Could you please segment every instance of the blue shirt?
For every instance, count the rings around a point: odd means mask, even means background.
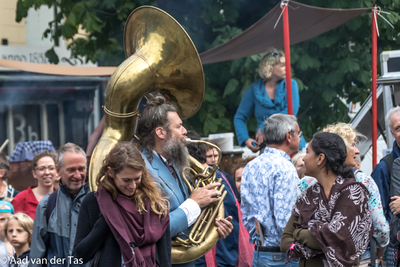
[[[381,195],[382,204],[384,212],[386,219],[390,222],[392,215],[392,213],[389,207],[390,199],[390,172],[387,167],[386,162],[382,161],[376,165],[371,175],[378,187]],[[393,155],[393,159],[400,157],[400,149],[397,144],[394,140],[393,149],[391,153]]]
[[[295,168],[289,156],[284,151],[274,148],[266,147],[264,153],[255,159],[248,163],[243,172],[241,186],[241,195],[242,201],[241,206],[241,210],[243,214],[243,224],[249,232],[250,243],[254,244],[258,236],[255,230],[255,219],[265,228],[265,239],[264,246],[268,246],[279,247],[282,235],[285,227],[291,215],[292,207],[296,199],[296,190],[299,179]]]
[[[219,239],[216,246],[216,262],[218,267],[234,266],[238,263],[239,245],[239,219],[238,208],[236,205],[236,199],[227,179],[218,169],[216,173],[216,178],[222,178],[221,184],[225,185],[224,191],[226,189],[227,194],[223,202],[225,211],[225,218],[229,216],[233,218],[231,222],[233,226],[232,232],[224,239]],[[196,267],[206,266],[205,257],[204,256],[196,260]]]
[[[286,87],[286,78],[277,84],[275,91],[275,98],[273,103],[265,90],[264,81],[260,79],[254,82],[247,90],[244,94],[238,109],[235,115],[234,120],[235,129],[239,144],[243,146],[245,141],[250,138],[249,137],[247,126],[247,122],[251,114],[254,112],[258,124],[256,131],[263,126],[264,121],[273,114],[277,113],[288,114],[287,108]],[[297,115],[299,107],[299,95],[297,82],[292,79],[292,93],[293,115]]]

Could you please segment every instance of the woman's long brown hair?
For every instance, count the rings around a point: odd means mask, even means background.
[[[167,200],[162,195],[157,184],[148,170],[139,150],[133,143],[127,142],[121,142],[116,145],[105,158],[102,166],[96,180],[97,186],[103,188],[108,191],[114,201],[115,201],[118,196],[118,191],[113,177],[125,168],[130,168],[142,172],[141,182],[137,187],[134,194],[131,198],[140,213],[148,212],[145,208],[144,199],[147,198],[150,203],[150,207],[152,211],[159,215],[167,215],[169,209]]]

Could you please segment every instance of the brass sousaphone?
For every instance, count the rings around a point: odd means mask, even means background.
[[[193,116],[200,108],[204,93],[204,75],[201,62],[195,46],[188,35],[175,19],[165,12],[157,8],[148,6],[143,6],[134,10],[127,19],[124,31],[124,44],[126,59],[115,71],[110,78],[106,90],[104,110],[105,114],[105,126],[102,136],[93,152],[89,169],[89,184],[92,191],[97,190],[96,177],[107,154],[118,142],[131,140],[135,135],[139,113],[139,103],[143,97],[150,98],[154,92],[160,93],[177,105],[179,116],[183,119]],[[218,233],[214,223],[204,235],[201,230],[193,230],[196,235],[205,236],[204,240],[196,244],[184,240],[184,245],[177,245],[177,242],[173,242],[172,253],[172,263],[176,264],[190,262],[202,256],[210,250],[218,240]],[[224,205],[218,204],[211,207],[217,218],[224,218]],[[191,158],[191,169],[201,172],[200,164]]]

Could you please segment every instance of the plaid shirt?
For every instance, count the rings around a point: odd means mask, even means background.
[[[30,142],[24,142],[18,143],[14,151],[11,155],[9,159],[10,162],[15,162],[29,160],[33,160],[34,156],[39,153],[44,151],[49,150],[53,152],[56,152],[51,142],[52,141],[34,141]]]

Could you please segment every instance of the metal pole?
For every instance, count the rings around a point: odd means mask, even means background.
[[[286,80],[287,100],[288,114],[293,115],[292,93],[291,76],[291,71],[290,50],[290,35],[289,30],[288,5],[282,5],[283,11],[283,20],[284,42],[285,61],[286,73]]]
[[[384,114],[386,114],[390,111],[389,110],[393,108],[392,93],[392,89],[390,85],[383,85],[383,98],[384,110]],[[387,148],[392,148],[394,141],[394,139],[390,131],[390,127],[385,121],[385,135],[387,144]]]
[[[63,104],[61,101],[58,105],[59,119],[59,138],[60,146],[64,145],[65,143],[65,126],[64,113]]]
[[[13,153],[14,147],[14,129],[13,116],[13,112],[12,105],[9,105],[8,108],[8,118],[7,123],[8,121],[7,137],[9,140],[10,141],[8,147],[8,155],[10,155]]]
[[[41,106],[41,140],[49,140],[48,127],[48,119],[46,105],[47,104],[43,103],[39,106]]]
[[[376,4],[374,10],[373,8],[372,15],[372,147],[373,149],[372,158],[373,169],[377,163],[377,93],[376,95],[377,87],[377,35],[376,22],[377,24],[376,17]]]
[[[93,113],[94,111],[94,128],[96,128],[97,127],[99,123],[101,118],[100,117],[100,90],[99,86],[97,86],[94,93],[95,93],[94,96]]]

